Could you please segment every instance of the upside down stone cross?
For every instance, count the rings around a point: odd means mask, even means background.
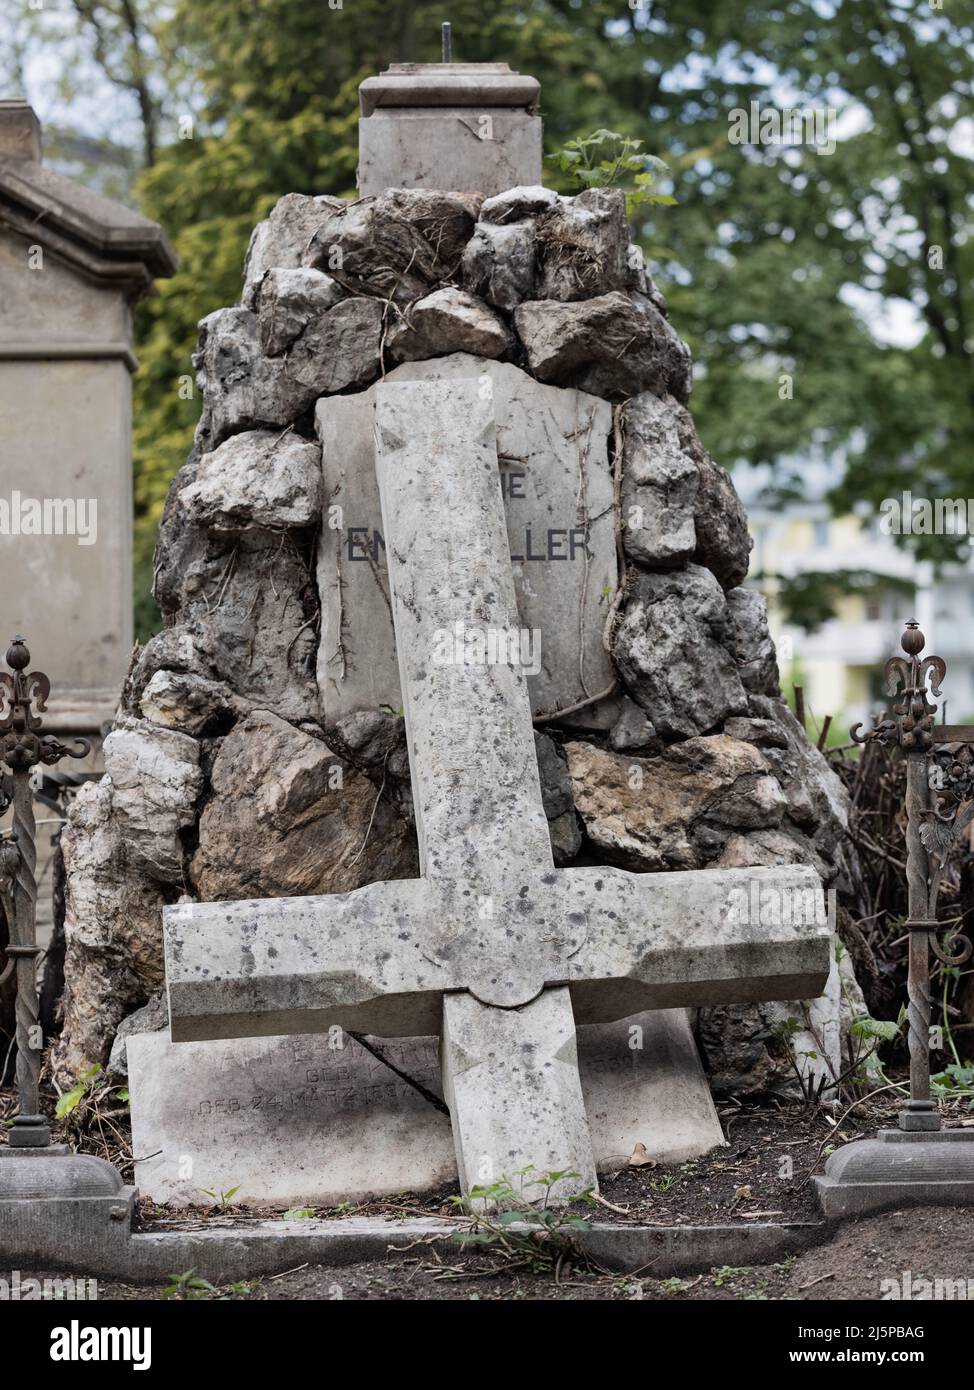
[[[595,1168],[576,1062],[575,1023],[610,1020],[650,1008],[815,996],[825,984],[831,951],[824,912],[803,921],[757,921],[728,910],[732,892],[745,893],[757,880],[801,897],[822,892],[816,874],[807,867],[640,875],[601,866],[555,870],[540,787],[526,678],[514,655],[518,621],[497,462],[491,382],[487,378],[383,385],[376,396],[377,468],[387,546],[422,878],[373,884],[339,896],[171,906],[164,914],[172,1041],[323,1031],[335,1026],[391,1037],[440,1032],[444,1095],[450,1107],[462,1189],[510,1176],[526,1167],[576,1171],[579,1186],[595,1185]],[[450,659],[456,625],[481,633],[488,660],[472,660],[465,645]]]

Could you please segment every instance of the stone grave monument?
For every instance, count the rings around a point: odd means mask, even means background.
[[[8,638],[18,631],[30,631],[36,651],[57,652],[55,696],[45,720],[53,732],[96,735],[113,719],[132,649],[132,561],[131,376],[137,366],[132,347],[131,305],[152,290],[156,278],[173,275],[176,261],[159,225],[58,175],[43,163],[40,122],[26,101],[2,101],[0,105],[0,428],[4,442],[3,486],[0,492],[0,580]]]
[[[172,1040],[351,1029],[398,1038],[440,1030],[443,1082],[463,1192],[526,1172],[571,1171],[561,1192],[597,1187],[596,1164],[578,1070],[575,1023],[629,1016],[640,1008],[818,994],[829,974],[830,936],[824,912],[794,917],[734,914],[734,893],[747,895],[752,877],[781,897],[816,901],[823,890],[810,867],[637,876],[607,867],[555,870],[536,761],[525,670],[506,639],[520,634],[497,462],[493,394],[488,379],[379,385],[376,404],[377,466],[423,878],[379,883],[350,894],[166,908],[166,964]],[[484,637],[485,650],[437,653],[438,640],[459,624]]]
[[[659,871],[676,871],[701,932],[696,994],[661,970],[656,986],[637,978],[625,1000],[634,1017],[578,1002],[626,976],[626,944],[613,959],[542,960],[539,1009],[556,1010],[564,1047],[565,1105],[585,1103],[587,1168],[623,1162],[638,1142],[667,1163],[711,1148],[722,1139],[684,1006],[694,1004],[709,1066],[740,1090],[773,1084],[779,1067],[763,1040],[778,1009],[818,1028],[814,1007],[790,1002],[824,978],[821,957],[762,981],[759,961],[715,964],[728,888],[720,868],[799,892],[841,874],[842,788],[784,707],[761,598],[742,587],[749,545],[744,514],[728,477],[703,451],[686,409],[691,363],[627,231],[622,193],[595,189],[569,199],[542,187],[528,153],[490,197],[466,180],[449,192],[425,186],[415,150],[395,186],[350,201],[287,194],[251,239],[241,302],[203,320],[197,361],[204,402],[194,453],[173,483],[159,534],[156,593],[167,627],[135,656],[106,754],[108,776],[79,796],[68,835],[68,991],[54,1064],[66,1078],[96,1060],[129,1067],[137,1153],[155,1155],[136,1175],[148,1195],[186,1201],[220,1185],[268,1201],[267,1154],[278,1155],[272,1199],[298,1202],[436,1184],[454,1167],[443,1104],[465,1105],[451,1070],[444,1102],[435,1061],[442,996],[471,998],[472,974],[438,975],[422,1008],[402,1007],[399,1035],[382,1009],[386,983],[355,962],[368,986],[358,1022],[384,1035],[354,1040],[331,1003],[335,1034],[296,1039],[289,1034],[325,1023],[300,1007],[327,984],[335,959],[313,957],[320,922],[374,900],[416,903],[448,890],[430,869],[427,813],[416,797],[417,761],[431,752],[411,723],[389,550],[399,508],[384,516],[375,422],[383,391],[488,393],[510,599],[505,624],[519,633],[517,702],[504,715],[524,758],[524,720],[534,718],[534,763],[518,874],[607,874],[619,893],[635,893],[661,950],[671,937],[650,908]],[[250,983],[237,936],[252,914],[269,940],[275,913],[301,923],[301,987],[283,1008],[273,970]],[[422,116],[429,139],[475,109],[430,93],[439,64],[419,84],[426,104],[383,102],[383,125]],[[190,965],[215,947],[206,923],[228,919],[224,983],[201,1005]],[[201,1041],[167,1042],[161,919],[190,954],[170,964],[175,1036]],[[477,622],[450,612],[455,653]],[[820,923],[791,945],[821,950]],[[398,1134],[408,1155],[399,1169],[389,1158]],[[577,1033],[568,1025],[564,990],[573,991]],[[468,744],[463,765],[474,768],[487,752]]]

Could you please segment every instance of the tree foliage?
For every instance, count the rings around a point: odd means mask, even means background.
[[[972,378],[974,149],[974,14],[965,0],[738,0],[500,0],[496,3],[365,0],[206,0],[85,0],[75,6],[79,36],[90,44],[99,15],[106,38],[96,56],[132,110],[142,108],[136,79],[141,71],[155,123],[141,141],[146,166],[135,191],[142,209],[163,222],[181,257],[181,272],[140,309],[136,428],[139,582],[143,631],[152,616],[146,598],[152,540],[165,492],[190,443],[199,401],[183,398],[199,317],[238,298],[242,261],[251,227],[285,191],[354,194],[358,82],[393,61],[437,61],[440,21],[452,20],[457,60],[502,60],[541,79],[546,148],[554,153],[604,127],[668,163],[670,182],[656,185],[677,207],[635,206],[638,235],[698,364],[693,407],[704,442],[726,466],[744,460],[787,467],[809,450],[841,453],[848,463],[835,506],[881,498],[904,487],[973,495],[974,382]],[[835,112],[838,137],[832,154],[805,145],[732,143],[730,113],[747,111],[811,107]],[[571,171],[550,158],[545,180],[572,191]],[[898,337],[883,330],[890,311],[908,326]],[[912,542],[930,552],[953,542],[922,536]],[[125,17],[135,6],[137,42]]]

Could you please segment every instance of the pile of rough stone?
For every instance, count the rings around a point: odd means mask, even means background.
[[[743,584],[750,546],[744,513],[729,478],[702,449],[687,409],[692,362],[628,233],[622,193],[591,189],[572,199],[532,186],[493,197],[400,189],[354,202],[289,194],[252,235],[240,307],[217,310],[201,322],[197,364],[204,405],[193,452],[171,487],[158,541],[154,586],[166,627],[135,654],[115,727],[104,746],[106,776],[80,791],[64,839],[68,889],[65,1026],[54,1057],[62,1076],[106,1058],[120,1024],[162,987],[161,908],[181,898],[216,899],[337,892],[418,872],[402,720],[386,710],[363,709],[329,723],[315,680],[320,608],[314,555],[325,498],[313,409],[320,396],[363,391],[397,364],[460,353],[508,362],[542,382],[584,390],[614,403],[610,456],[615,470],[625,577],[606,640],[619,681],[615,699],[538,726],[538,755],[557,862],[610,862],[645,871],[807,862],[830,884],[840,876],[845,793],[783,703],[763,599]],[[773,1088],[789,1070],[766,1045],[783,1005],[702,1014],[699,1033],[715,1084],[738,1091]]]

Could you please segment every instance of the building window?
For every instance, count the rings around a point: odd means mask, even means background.
[[[882,608],[880,599],[875,597],[865,599],[865,616],[867,621],[873,622],[880,621],[882,614]]]
[[[815,548],[826,548],[829,544],[829,532],[830,526],[828,520],[816,520],[813,524],[813,539]]]

